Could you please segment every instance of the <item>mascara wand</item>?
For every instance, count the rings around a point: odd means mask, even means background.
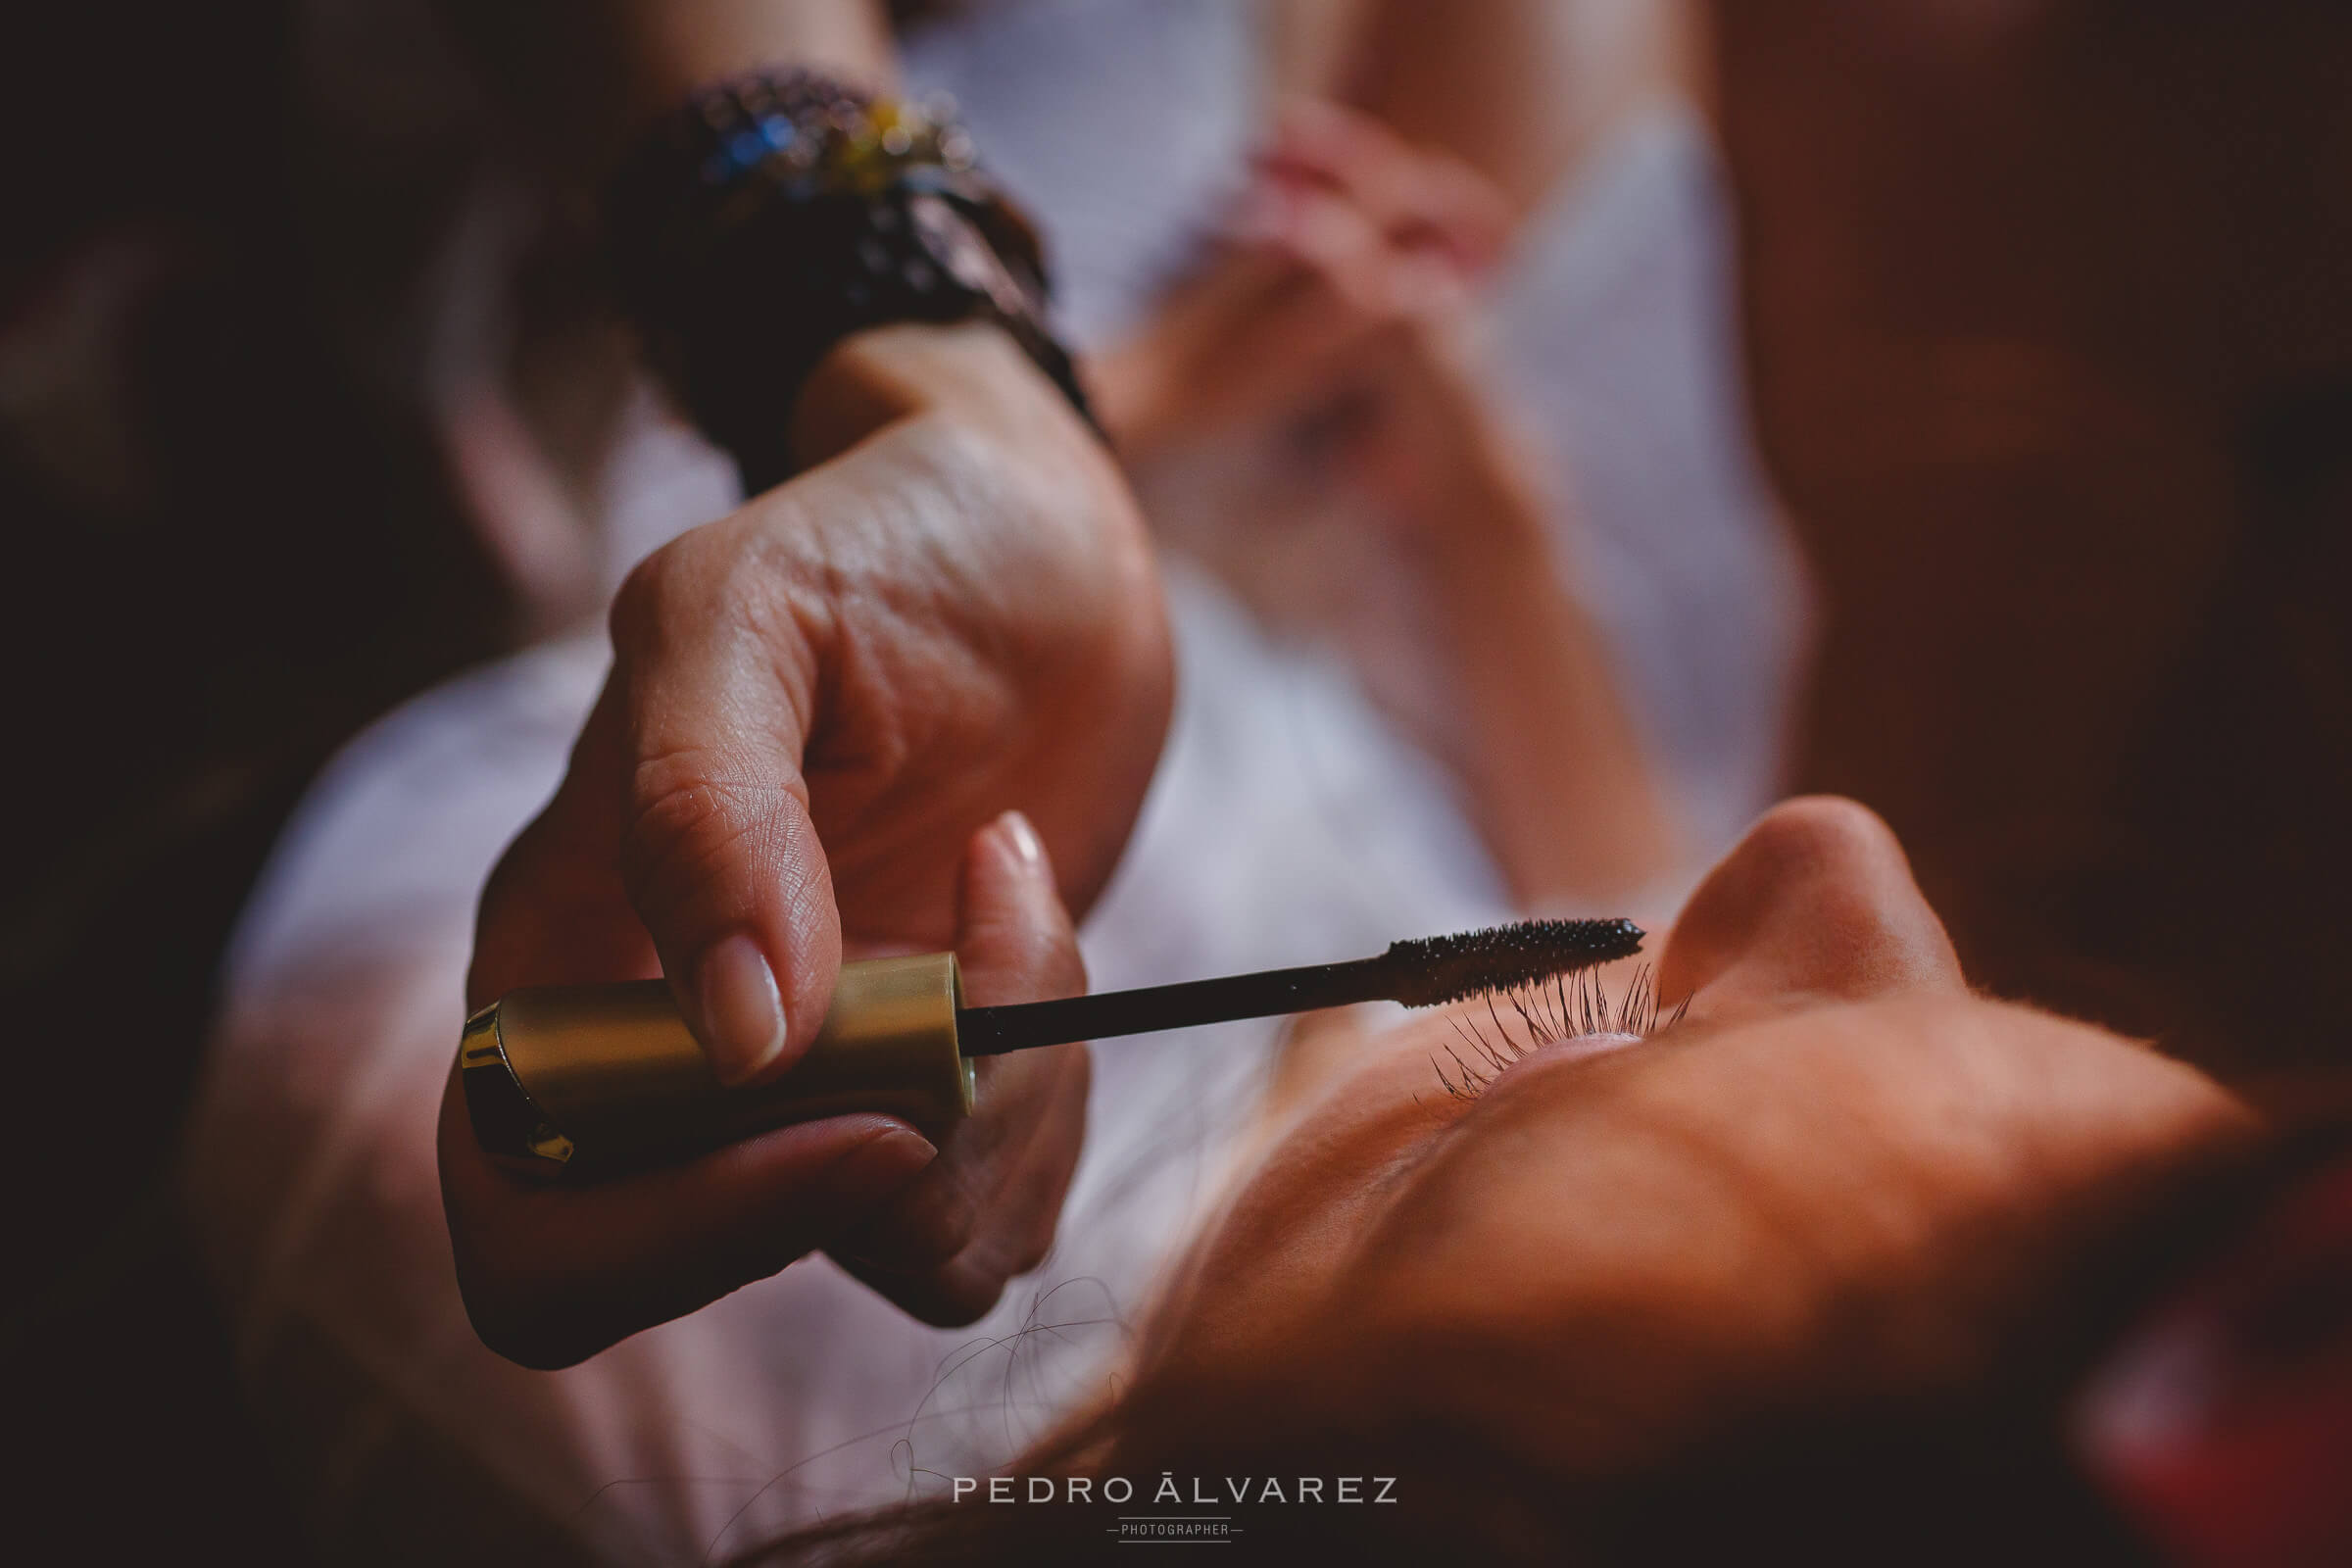
[[[1629,919],[1533,920],[1448,936],[1397,942],[1374,957],[1029,1004],[966,1008],[953,953],[845,963],[825,1022],[806,1054],[776,1079],[744,1088],[722,1087],[681,1018],[666,981],[522,989],[509,994],[468,1019],[459,1049],[463,1085],[476,1138],[489,1155],[514,1168],[549,1175],[602,1174],[705,1151],[772,1127],[858,1111],[883,1111],[935,1131],[971,1112],[975,1086],[971,1058],[1047,1046],[1387,1000],[1417,1007],[1508,991],[1638,953],[1644,933]]]
[[[1629,919],[1530,920],[1457,935],[1396,942],[1382,955],[1354,961],[1289,968],[1038,1003],[956,1009],[958,1050],[969,1058],[1025,1049],[1383,1001],[1418,1007],[1512,989],[1638,953],[1644,933]]]

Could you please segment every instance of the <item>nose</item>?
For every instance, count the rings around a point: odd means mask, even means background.
[[[1669,1004],[1697,992],[1706,1014],[1718,1016],[1800,995],[1854,1001],[1907,991],[1964,989],[1958,958],[1942,925],[1919,892],[1900,845],[1883,819],[1853,801],[1832,797],[1807,797],[1785,802],[1763,815],[1691,896],[1670,938],[1660,966],[1659,993]]]

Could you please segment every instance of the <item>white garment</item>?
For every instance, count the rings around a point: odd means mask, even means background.
[[[885,1503],[1004,1462],[1097,1384],[1150,1280],[1215,1188],[1225,1136],[1260,1085],[1273,1025],[1237,1025],[1100,1048],[1087,1147],[1054,1257],[974,1329],[939,1332],[909,1321],[823,1260],[810,1260],[562,1373],[531,1373],[497,1359],[472,1337],[455,1291],[433,1159],[433,1119],[455,1046],[476,893],[495,857],[553,790],[609,655],[598,636],[539,648],[428,693],[375,725],[329,765],[287,829],[231,945],[216,1045],[192,1125],[188,1193],[199,1235],[231,1312],[244,1386],[285,1446],[312,1524],[334,1550],[366,1558],[514,1561],[533,1541],[567,1540],[616,1560],[702,1561],[840,1510]],[[1788,609],[1735,418],[1712,167],[1689,122],[1661,119],[1624,143],[1543,222],[1505,300],[1533,409],[1574,460],[1585,515],[1603,541],[1589,561],[1610,626],[1641,654],[1645,717],[1682,773],[1720,791],[1725,819],[1751,808],[1765,768]],[[1392,939],[1505,918],[1499,886],[1444,783],[1325,658],[1271,640],[1209,582],[1179,567],[1169,576],[1181,666],[1178,713],[1127,858],[1082,935],[1095,985],[1110,988],[1372,953]],[[978,6],[909,44],[909,77],[955,90],[982,147],[1054,235],[1068,324],[1089,342],[1130,321],[1234,179],[1255,104],[1253,21],[1240,0],[1036,0]],[[611,473],[613,573],[662,539],[734,504],[731,473],[699,440],[647,413]]]

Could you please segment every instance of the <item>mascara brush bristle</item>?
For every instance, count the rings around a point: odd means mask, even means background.
[[[1508,991],[1555,976],[1639,953],[1645,933],[1630,919],[1541,919],[1440,937],[1393,942],[1382,960],[1393,968],[1396,1000],[1409,1006],[1430,1006],[1482,995]]]

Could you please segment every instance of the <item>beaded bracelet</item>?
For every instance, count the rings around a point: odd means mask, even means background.
[[[890,322],[992,319],[1004,328],[1100,433],[1070,357],[1044,324],[1049,282],[1036,228],[978,169],[970,139],[945,103],[916,105],[868,95],[812,73],[795,70],[750,76],[706,89],[650,132],[613,182],[610,212],[612,250],[622,299],[646,333],[650,355],[705,431],[734,454],[755,492],[792,474],[786,436],[794,401],[823,356],[850,333]]]

